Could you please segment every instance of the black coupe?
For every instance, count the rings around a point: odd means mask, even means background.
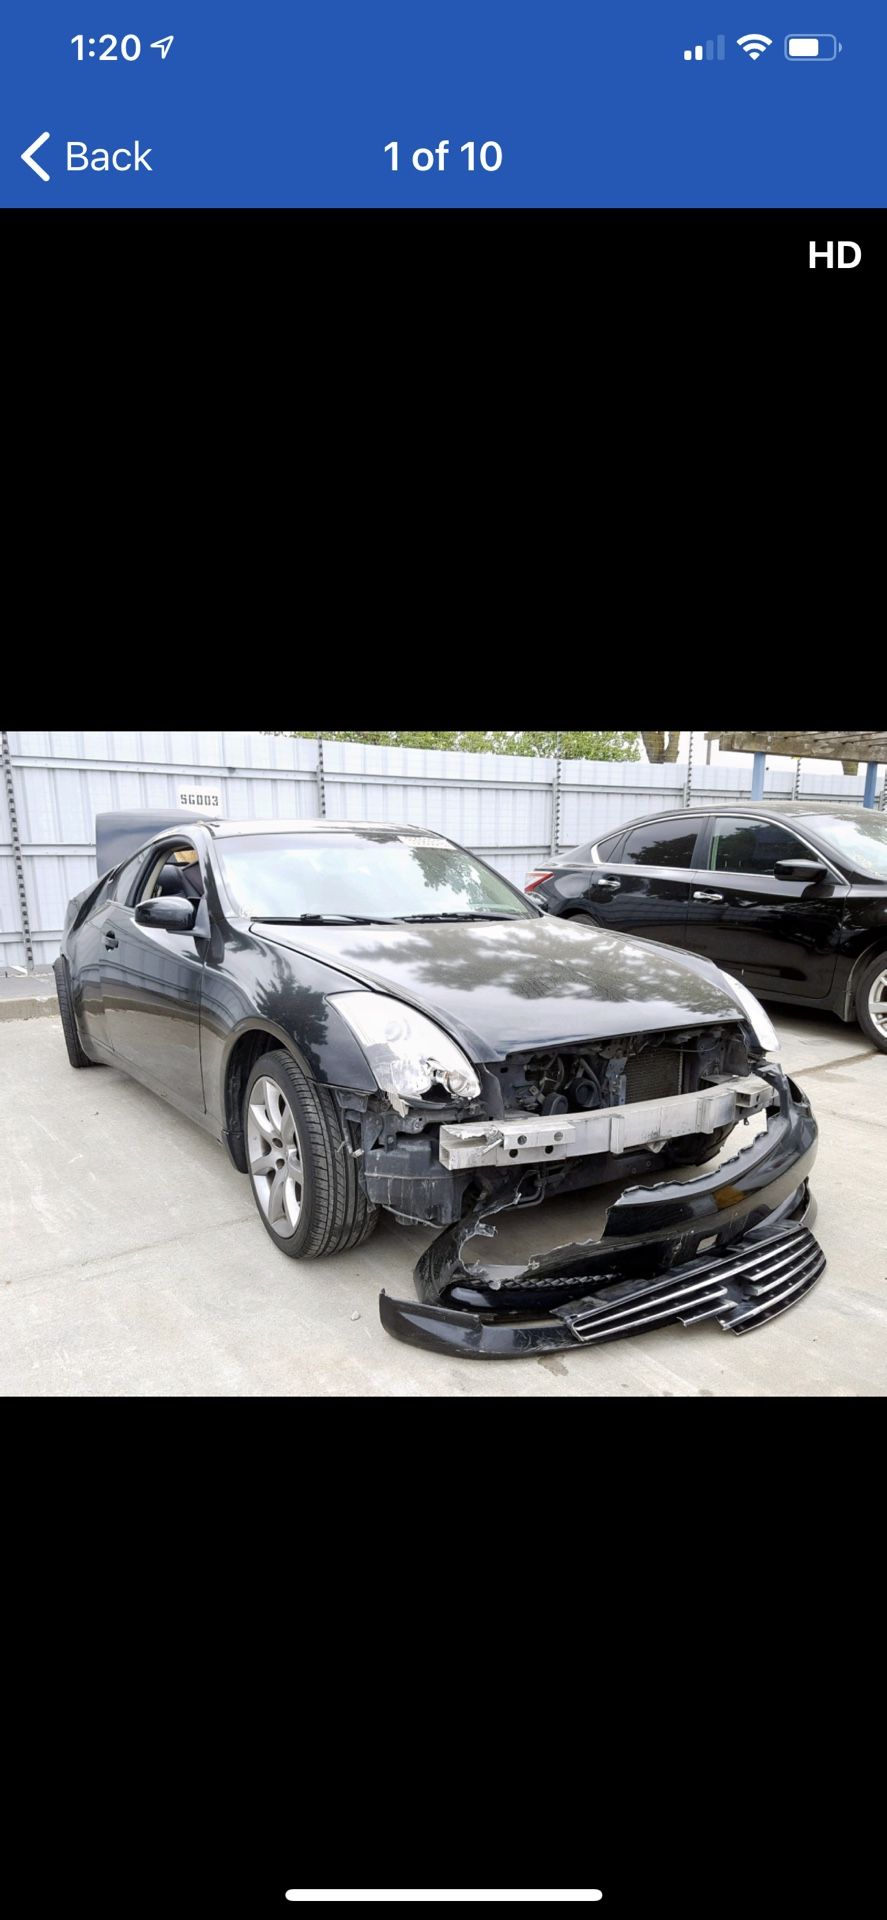
[[[834,1011],[844,1021],[855,1019],[875,1046],[887,1052],[887,815],[858,807],[798,802],[664,812],[609,832],[527,876],[527,891],[553,914],[596,927],[639,935],[705,956],[735,975],[762,997]]]
[[[773,1026],[751,992],[709,960],[548,915],[468,852],[427,829],[329,821],[210,822],[138,815],[101,820],[98,861],[114,865],[70,904],[55,976],[70,1063],[119,1065],[224,1142],[235,1167],[249,1177],[262,1224],[280,1251],[303,1259],[359,1246],[385,1208],[399,1220],[442,1228],[415,1270],[419,1302],[381,1301],[385,1326],[414,1343],[487,1357],[612,1339],[646,1326],[714,1317],[737,1334],[761,1325],[801,1297],[825,1264],[809,1229],[816,1128],[807,1098],[778,1067]],[[625,1187],[609,1208],[603,1237],[513,1266],[462,1265],[461,1247],[503,1209],[617,1178]],[[708,1169],[735,1128],[738,1145],[754,1116],[742,1150]]]

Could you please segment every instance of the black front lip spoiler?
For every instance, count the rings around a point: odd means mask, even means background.
[[[697,1179],[628,1189],[610,1210],[601,1239],[553,1249],[523,1266],[462,1265],[461,1249],[473,1236],[495,1234],[488,1217],[515,1201],[486,1206],[437,1237],[419,1261],[415,1275],[419,1301],[407,1302],[380,1295],[380,1321],[393,1336],[424,1349],[479,1358],[515,1357],[615,1339],[658,1325],[716,1317],[727,1331],[748,1332],[796,1304],[820,1276],[826,1260],[808,1228],[816,1213],[806,1180],[816,1155],[817,1129],[808,1100],[800,1088],[777,1069],[770,1072],[780,1103],[764,1134],[733,1159]]]

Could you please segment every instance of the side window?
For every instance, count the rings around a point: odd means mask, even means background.
[[[618,832],[596,843],[596,853],[599,860],[604,862],[614,859],[623,835],[623,831],[621,828]],[[591,848],[584,850],[585,857],[590,857]]]
[[[724,873],[746,873],[772,876],[774,865],[782,859],[811,857],[805,847],[786,829],[776,822],[721,816],[714,820],[709,866],[711,870]]]
[[[171,895],[197,901],[204,893],[203,880],[196,851],[188,844],[182,843],[178,845],[168,845],[159,852],[155,860],[149,864],[137,891],[135,904],[158,897]]]
[[[128,904],[130,895],[145,860],[145,855],[143,851],[119,870],[113,892],[114,900],[121,904]]]
[[[651,822],[629,833],[621,858],[622,863],[636,863],[654,867],[692,868],[698,824],[675,819],[659,822]]]
[[[89,914],[93,913],[107,902],[113,896],[114,890],[114,874],[105,879],[95,892],[89,907]]]

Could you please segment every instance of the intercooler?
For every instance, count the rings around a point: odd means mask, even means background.
[[[630,1057],[626,1065],[626,1103],[668,1097],[682,1092],[683,1052],[677,1047],[648,1047]]]

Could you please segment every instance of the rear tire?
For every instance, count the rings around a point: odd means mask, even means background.
[[[59,1008],[68,1058],[71,1066],[78,1069],[97,1065],[84,1051],[80,1041],[73,1005],[67,961],[63,955],[59,955],[53,964]]]
[[[261,1222],[279,1250],[292,1258],[310,1259],[351,1250],[368,1238],[377,1224],[379,1209],[369,1202],[358,1180],[357,1167],[335,1100],[328,1090],[309,1081],[286,1051],[280,1048],[262,1055],[251,1072],[244,1102],[243,1125],[249,1178]]]
[[[887,953],[879,954],[863,973],[856,990],[855,1001],[856,1016],[861,1029],[879,1050],[887,1053]]]

